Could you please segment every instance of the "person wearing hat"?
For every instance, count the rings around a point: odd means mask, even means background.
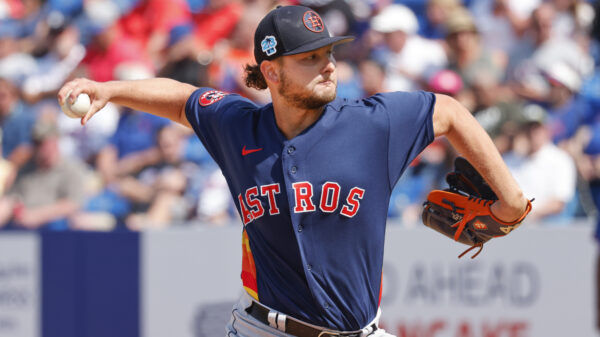
[[[386,64],[386,76],[385,85],[387,90],[392,91],[405,90],[418,90],[429,76],[447,65],[447,56],[440,42],[423,38],[416,34],[419,27],[418,21],[412,10],[403,5],[393,4],[386,7],[370,21],[372,30],[382,35],[385,43],[381,63]]]
[[[108,101],[166,117],[192,128],[223,171],[243,224],[242,282],[245,292],[233,309],[227,329],[227,336],[391,336],[377,325],[382,286],[383,249],[389,197],[395,183],[417,154],[437,136],[446,135],[456,148],[474,163],[501,198],[490,207],[498,218],[510,221],[519,218],[524,212],[527,202],[486,133],[466,109],[449,97],[425,92],[398,92],[378,94],[363,100],[336,99],[337,73],[332,46],[353,40],[350,36],[331,36],[319,14],[305,6],[284,6],[272,10],[260,22],[254,36],[254,53],[256,64],[246,65],[246,85],[260,89],[269,89],[273,102],[260,106],[243,97],[211,88],[198,88],[167,79],[99,83],[80,78],[68,83],[58,93],[58,101],[71,100],[83,91],[92,97],[92,107],[82,119],[83,125]]]
[[[84,163],[78,160],[62,157],[59,147],[59,130],[54,121],[46,118],[40,118],[36,123],[32,131],[33,151],[32,160],[22,167],[17,176],[15,182],[4,196],[0,200],[0,228],[5,226],[10,228],[64,230],[69,228],[68,218],[78,211],[85,196],[85,190],[86,168]]]
[[[478,73],[482,71],[500,80],[503,75],[505,61],[505,57],[502,53],[486,51],[482,44],[477,27],[470,13],[465,8],[457,8],[448,19],[446,22],[446,40],[448,48],[449,69],[456,71],[461,77],[465,85],[465,89],[470,89]]]
[[[558,145],[562,142],[575,136],[577,129],[583,125],[593,124],[597,113],[592,104],[583,96],[579,92],[582,82],[581,76],[577,72],[577,71],[564,62],[555,62],[546,67],[543,72],[545,80],[548,82],[549,89],[545,101],[548,106],[548,119],[546,122],[550,128],[552,141]]]
[[[546,77],[549,68],[558,63],[562,63],[569,67],[579,78],[584,78],[592,74],[594,69],[594,62],[589,52],[584,49],[577,38],[567,38],[558,34],[554,24],[557,16],[556,9],[552,3],[544,2],[532,12],[526,33],[516,48],[511,52],[507,72],[508,77],[516,94],[530,101],[545,101],[551,90],[551,86]],[[570,85],[576,84],[570,79]]]
[[[420,30],[420,35],[427,38],[434,39],[443,39],[446,34],[445,22],[454,10],[462,7],[461,0],[427,0],[426,9],[426,20]]]

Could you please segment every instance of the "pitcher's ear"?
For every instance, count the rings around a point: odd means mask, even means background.
[[[276,63],[266,60],[261,63],[260,68],[261,71],[267,82],[278,83],[280,82],[279,74]]]

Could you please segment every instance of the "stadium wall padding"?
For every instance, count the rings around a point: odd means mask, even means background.
[[[41,324],[43,337],[139,337],[139,282],[139,234],[126,232],[108,233],[64,232],[43,232],[41,244],[42,277],[41,281],[42,317]]]

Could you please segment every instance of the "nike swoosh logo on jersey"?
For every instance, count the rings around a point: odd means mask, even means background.
[[[255,149],[251,149],[247,150],[245,145],[242,150],[242,156],[245,156],[249,154],[257,152],[262,150],[262,148]]]

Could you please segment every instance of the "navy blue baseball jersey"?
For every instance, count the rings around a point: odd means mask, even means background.
[[[286,139],[276,125],[272,103],[260,106],[238,95],[224,93],[207,87],[193,92],[186,105],[186,116],[194,130],[222,170],[236,204],[244,226],[243,241],[242,281],[245,288],[253,297],[265,305],[291,316],[313,324],[339,330],[360,330],[376,316],[380,300],[385,228],[389,199],[392,189],[406,167],[434,138],[432,118],[435,95],[427,92],[400,92],[379,94],[359,101],[337,99],[326,105],[320,119],[293,139]]]

